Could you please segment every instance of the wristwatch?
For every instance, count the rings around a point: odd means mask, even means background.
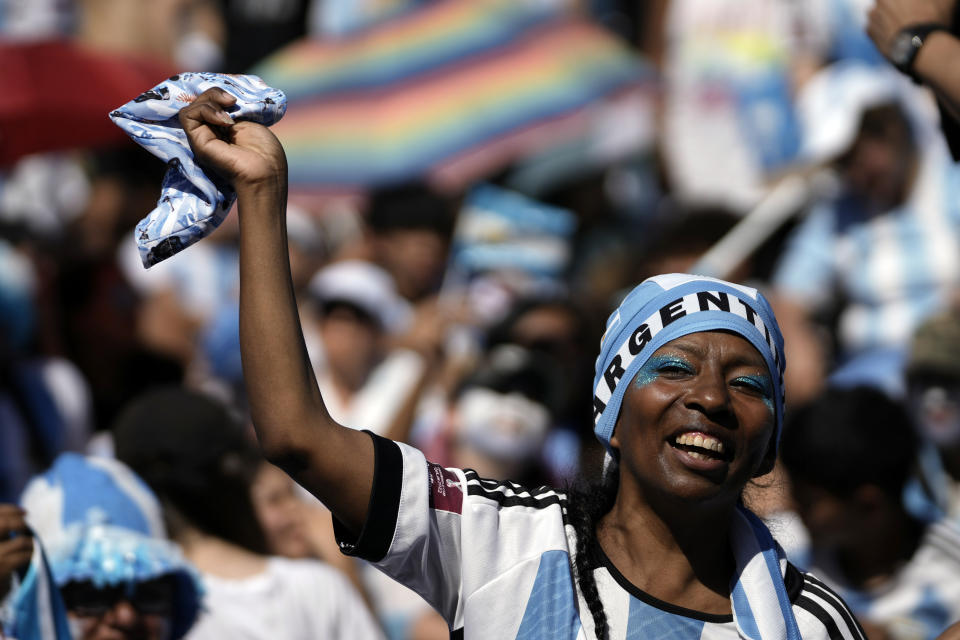
[[[913,70],[914,61],[929,34],[936,31],[949,31],[947,26],[937,23],[922,23],[906,27],[897,33],[892,42],[890,49],[890,58],[895,67],[915,81],[919,81]]]

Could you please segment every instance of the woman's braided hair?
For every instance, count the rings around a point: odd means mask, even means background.
[[[594,621],[596,639],[607,640],[609,632],[607,620],[593,573],[600,553],[596,530],[599,520],[613,507],[619,484],[619,474],[614,471],[606,473],[599,481],[575,485],[568,490],[568,518],[574,528],[577,538],[574,568],[575,578],[587,604]]]

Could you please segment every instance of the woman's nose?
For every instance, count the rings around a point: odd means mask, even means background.
[[[692,380],[685,398],[685,405],[709,415],[716,420],[718,415],[730,413],[730,395],[725,378],[721,372],[705,368]]]
[[[116,603],[111,611],[115,626],[122,627],[131,627],[137,622],[138,614],[136,610],[131,603],[122,599]]]

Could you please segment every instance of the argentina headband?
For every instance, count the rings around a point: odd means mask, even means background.
[[[595,369],[593,406],[596,435],[611,455],[615,455],[610,442],[627,384],[621,384],[622,380],[630,381],[653,353],[667,342],[687,334],[706,331],[724,330],[738,334],[750,342],[764,358],[773,382],[777,441],[781,431],[784,396],[783,374],[785,366],[783,354],[783,339],[772,310],[765,298],[755,289],[708,277],[684,274],[668,274],[649,278],[632,290],[608,319]]]

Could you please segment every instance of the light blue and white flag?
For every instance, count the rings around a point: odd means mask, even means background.
[[[136,226],[136,238],[144,266],[149,267],[171,256],[211,233],[224,219],[235,201],[236,194],[224,180],[198,166],[178,118],[179,111],[207,89],[218,87],[236,97],[236,103],[225,111],[236,120],[248,120],[269,126],[278,121],[286,111],[286,97],[282,91],[267,86],[259,77],[250,75],[231,75],[201,72],[189,72],[173,76],[109,114],[110,118],[139,144],[167,163],[169,167],[163,179],[161,196],[155,209]]]
[[[20,582],[12,608],[12,623],[5,631],[10,638],[17,640],[72,640],[65,607],[48,562],[45,551],[38,537],[34,534],[34,552],[30,563]]]

